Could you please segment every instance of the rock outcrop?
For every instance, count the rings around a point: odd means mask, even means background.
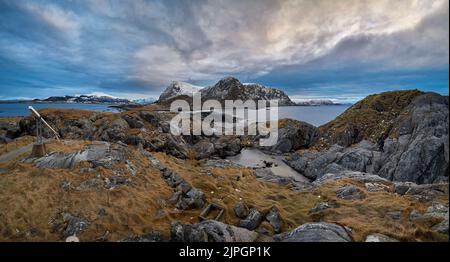
[[[308,150],[297,152],[285,158],[285,162],[304,176],[314,180],[328,173],[336,174],[347,171],[355,171],[375,174],[393,181],[408,181],[420,184],[426,184],[442,182],[448,182],[449,154],[449,131],[448,127],[449,123],[448,97],[444,97],[433,93],[415,95],[409,104],[394,112],[379,111],[385,114],[391,114],[396,116],[390,120],[391,124],[383,130],[383,134],[376,144],[369,140],[352,141],[352,143],[348,143],[344,140],[339,140],[336,134],[337,143],[325,150],[317,151]],[[359,102],[357,108],[364,108],[366,104]],[[367,129],[364,137],[372,137]],[[323,143],[323,133],[318,143]],[[345,113],[336,119],[345,118]],[[399,95],[396,99],[402,99],[403,95]],[[353,145],[346,148],[349,144]],[[330,132],[331,128],[326,131]]]
[[[161,94],[157,102],[163,102],[181,95],[192,96],[194,92],[195,93],[200,91],[203,87],[192,85],[188,83],[176,81],[173,81]]]
[[[221,222],[213,220],[206,220],[199,223],[191,225],[189,224],[182,224],[178,222],[172,223],[171,228],[171,241],[176,242],[254,242],[258,237],[258,233],[246,229],[225,224]]]
[[[278,138],[276,144],[270,147],[260,147],[262,150],[267,151],[274,153],[285,153],[301,149],[309,148],[309,147],[316,142],[319,133],[317,128],[314,126],[305,122],[289,119],[280,119],[278,126]],[[260,137],[257,137],[256,141],[258,141]]]
[[[351,236],[347,232],[347,230],[343,227],[335,224],[322,222],[320,223],[310,223],[304,224],[289,232],[273,236],[275,241],[286,242],[351,242],[352,240]]]

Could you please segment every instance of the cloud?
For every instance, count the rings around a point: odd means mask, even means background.
[[[412,79],[430,82],[431,70],[442,73],[448,66],[448,0],[353,0],[339,1],[317,0],[214,0],[210,1],[154,0],[115,1],[103,0],[59,1],[0,0],[0,69],[11,74],[0,76],[0,88],[12,85],[22,88],[48,88],[64,86],[94,89],[99,92],[149,93],[156,94],[173,80],[209,84],[226,75],[235,75],[245,81],[260,81],[284,88],[293,94],[316,88],[322,92],[334,92],[330,77],[324,75],[337,74],[336,86],[360,85],[370,90],[362,75],[377,81],[374,85],[406,86],[401,77],[407,75]],[[386,72],[398,72],[396,81],[379,81]],[[410,76],[412,74],[426,75],[422,78]]]

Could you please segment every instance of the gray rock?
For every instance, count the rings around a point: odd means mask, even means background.
[[[82,189],[93,188],[100,188],[100,187],[104,186],[104,181],[101,179],[97,178],[93,178],[81,182],[77,187],[78,190]]]
[[[205,202],[205,197],[203,192],[195,188],[191,188],[186,194],[182,194],[178,201],[176,205],[177,208],[181,210],[185,210],[195,208],[201,208],[204,206]]]
[[[332,174],[334,173],[328,173],[322,176],[312,183],[317,186],[318,186],[328,181],[335,180],[339,180],[344,178],[348,178],[354,180],[365,183],[389,183],[389,180],[386,179],[379,176],[367,173],[350,171],[346,171],[338,173]]]
[[[364,196],[361,190],[353,186],[345,186],[335,190],[337,197],[348,200],[353,199],[362,199]]]
[[[281,231],[281,220],[279,212],[276,208],[273,207],[266,216],[266,220],[269,221],[269,222],[273,229],[275,233],[280,233]]]
[[[156,112],[146,111],[141,111],[139,114],[141,118],[145,120],[147,122],[153,125],[154,126],[158,126],[159,122],[160,124],[160,119],[158,117]]]
[[[10,139],[14,139],[20,136],[22,132],[19,126],[14,126],[16,127],[12,127],[8,129],[7,130],[5,134],[5,137]]]
[[[211,141],[214,145],[215,151],[215,155],[219,156],[220,157],[224,157],[237,155],[241,150],[242,146],[241,147],[241,142],[239,138],[231,136],[222,136],[217,139]]]
[[[326,209],[333,208],[337,208],[340,206],[336,203],[330,202],[320,202],[309,211],[310,213],[314,213],[322,211]]]
[[[399,242],[398,240],[388,236],[382,234],[376,233],[375,233],[367,236],[365,242]]]
[[[128,170],[131,174],[131,175],[135,176],[137,172],[138,171],[136,167],[131,161],[127,160],[126,161],[126,166]]]
[[[72,182],[68,181],[65,180],[60,183],[60,188],[65,191],[69,190],[71,187],[71,183]]]
[[[263,216],[262,215],[256,208],[252,208],[251,210],[250,208],[249,215],[244,219],[239,221],[239,227],[243,227],[249,229],[249,230],[253,230],[257,228],[260,224],[262,220]]]
[[[230,225],[225,224],[218,221],[212,220],[206,220],[199,223],[192,225],[175,222],[171,224],[171,241],[176,242],[253,242],[257,239],[258,235],[256,232],[250,231],[246,229],[237,227]]]
[[[105,185],[104,183],[105,188],[109,189],[113,189],[119,186],[122,186],[130,183],[130,180],[125,177],[115,175],[108,178],[105,178]]]
[[[411,212],[409,216],[409,220],[411,221],[415,221],[424,219],[423,214],[422,214],[416,210],[415,210],[411,211]]]
[[[234,207],[234,211],[236,216],[239,218],[243,219],[247,217],[249,213],[249,210],[247,206],[242,202],[238,202]]]
[[[437,224],[432,227],[432,230],[442,234],[449,234],[449,218],[445,219],[441,222]]]
[[[126,147],[116,144],[111,144],[107,142],[94,142],[86,146],[83,150],[70,153],[62,153],[56,152],[40,158],[34,159],[28,159],[27,162],[32,162],[36,167],[43,168],[72,168],[81,162],[84,161],[90,162],[93,167],[101,166],[109,169],[114,163],[120,163],[124,162],[128,156],[128,150]]]
[[[182,195],[182,192],[181,191],[177,191],[173,193],[171,197],[167,200],[170,204],[174,205],[178,203]]]
[[[72,215],[68,213],[64,213],[63,216],[63,220],[66,224],[66,226],[63,233],[65,238],[66,237],[78,235],[83,231],[89,226],[89,221],[81,217],[77,217]]]
[[[127,237],[119,242],[163,242],[163,238],[160,232],[158,231],[151,231],[151,232],[138,236],[135,235]]]
[[[187,194],[192,188],[192,186],[188,183],[185,181],[184,181],[178,185],[178,190],[183,194]]]
[[[425,184],[439,182],[448,182],[449,154],[449,128],[449,104],[448,97],[441,96],[433,93],[429,93],[417,96],[394,123],[393,131],[395,129],[397,138],[389,138],[384,141],[383,149],[383,153],[379,160],[380,166],[378,173],[381,176],[396,181],[409,181],[421,184]]]
[[[448,183],[428,184],[417,185],[411,182],[395,182],[394,185],[394,191],[401,195],[409,195],[414,197],[420,200],[430,201],[439,196],[444,196],[449,194],[448,187]]]
[[[285,153],[303,148],[307,148],[315,142],[318,136],[318,129],[314,126],[305,122],[295,120],[291,119],[285,119],[281,120],[284,126],[279,127],[278,132],[278,138],[277,143],[269,148],[262,147],[263,150],[265,150],[277,153]]]
[[[304,224],[289,232],[273,236],[275,241],[286,242],[351,242],[352,238],[343,227],[335,224],[322,222],[320,223],[310,223]]]
[[[447,205],[435,202],[431,204],[433,205],[429,207],[424,215],[425,218],[436,218],[449,219],[449,207],[447,202]]]
[[[194,145],[193,148],[196,154],[196,157],[199,159],[207,158],[213,155],[215,151],[214,144],[208,141],[204,141],[202,140]]]
[[[295,182],[293,178],[291,177],[284,177],[277,175],[274,174],[271,169],[267,168],[254,168],[254,174],[257,179],[262,180],[268,182],[275,183],[284,186],[289,184]]]
[[[388,192],[390,191],[390,187],[389,186],[382,183],[378,183],[374,182],[375,183],[365,183],[365,188],[370,192]]]
[[[124,115],[123,118],[131,128],[140,128],[144,127],[144,124],[142,120],[137,116],[133,115]]]
[[[390,211],[386,213],[386,215],[395,220],[397,220],[401,219],[402,213],[401,211]]]

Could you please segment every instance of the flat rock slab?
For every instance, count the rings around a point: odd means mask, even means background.
[[[274,240],[282,242],[351,242],[352,240],[350,236],[347,232],[343,227],[336,224],[322,222],[320,223],[310,223],[304,224],[289,232],[280,234],[274,236]]]

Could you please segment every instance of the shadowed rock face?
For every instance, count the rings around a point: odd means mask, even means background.
[[[448,181],[449,153],[449,102],[448,97],[444,97],[433,93],[428,93],[418,97],[411,103],[397,120],[389,138],[385,140],[382,150],[383,152],[378,161],[380,168],[377,173],[381,176],[396,181],[412,181],[420,184],[444,181]]]
[[[308,223],[300,226],[290,232],[284,233],[274,236],[274,241],[287,242],[351,242],[352,240],[349,235],[343,227],[335,224],[329,223]]]
[[[395,119],[391,128],[385,139],[377,145],[369,141],[364,140],[349,147],[334,145],[324,151],[315,152],[311,151],[297,152],[285,158],[286,163],[303,175],[311,179],[317,179],[328,173],[337,174],[348,171],[355,171],[376,174],[384,178],[394,181],[409,181],[421,184],[444,182],[448,182],[449,152],[449,132],[448,128],[449,122],[449,109],[448,98],[432,93],[427,93],[416,97]]]

